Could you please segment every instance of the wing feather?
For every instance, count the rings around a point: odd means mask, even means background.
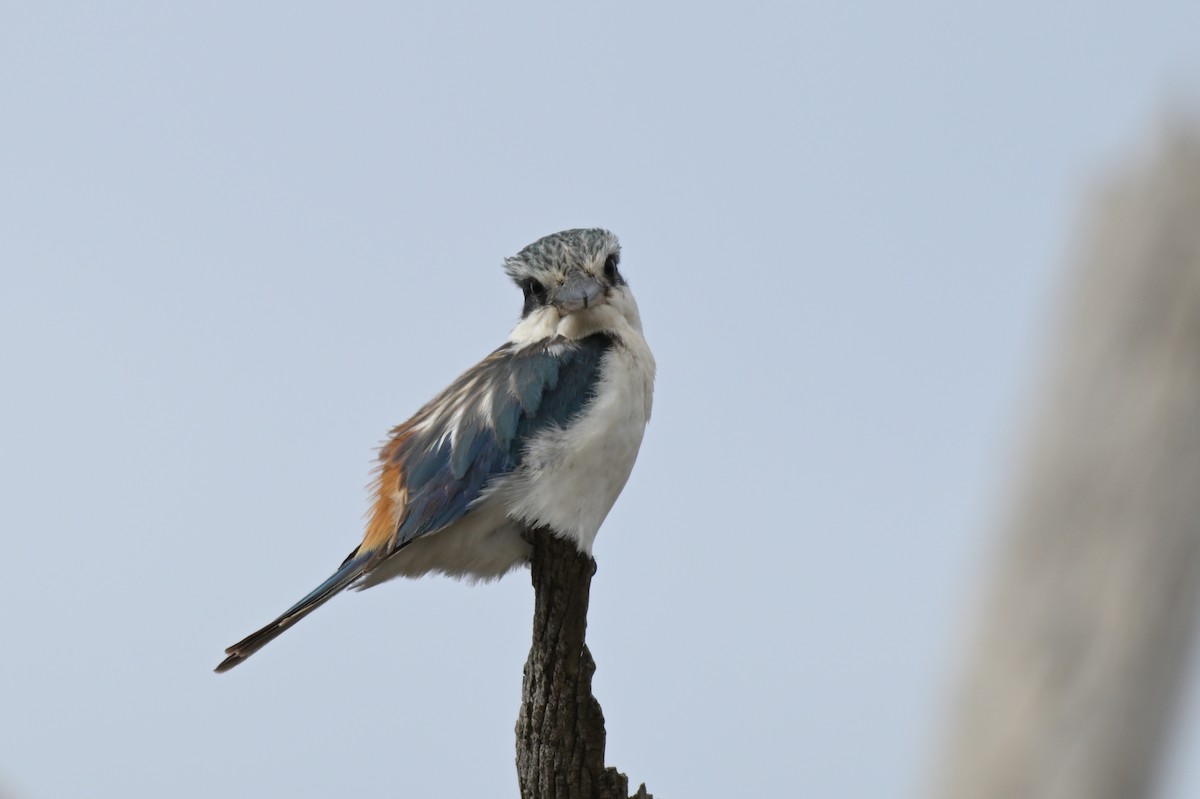
[[[372,510],[362,546],[356,552],[391,552],[418,538],[439,531],[465,515],[493,481],[519,468],[530,440],[551,426],[565,426],[594,396],[600,379],[602,359],[614,343],[608,334],[595,334],[578,340],[557,339],[519,347],[508,343],[459,378],[403,425],[396,428],[381,452]]]

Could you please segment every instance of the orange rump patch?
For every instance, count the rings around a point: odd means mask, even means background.
[[[379,471],[372,487],[373,501],[362,544],[358,552],[370,551],[385,552],[392,546],[394,536],[404,512],[407,501],[407,493],[403,483],[403,472],[399,465],[392,461],[393,454],[408,434],[399,431],[381,450]]]

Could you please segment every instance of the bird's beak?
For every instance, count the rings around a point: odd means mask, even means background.
[[[554,295],[553,304],[564,314],[580,311],[599,304],[603,302],[604,288],[598,279],[580,271],[572,271]]]

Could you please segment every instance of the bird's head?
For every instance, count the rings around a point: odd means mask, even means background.
[[[615,235],[604,229],[573,229],[549,235],[536,241],[505,261],[505,271],[523,292],[522,321],[514,332],[514,340],[530,340],[558,335],[577,338],[592,332],[613,329],[616,316],[640,330],[637,308],[626,282],[619,271],[620,247]]]

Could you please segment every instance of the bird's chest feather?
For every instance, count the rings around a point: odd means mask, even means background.
[[[593,400],[567,426],[546,431],[530,443],[521,468],[506,492],[509,516],[528,525],[548,525],[560,535],[575,540],[581,551],[590,554],[595,535],[628,480],[639,450],[652,405],[654,360],[641,335],[622,341],[606,354]]]

